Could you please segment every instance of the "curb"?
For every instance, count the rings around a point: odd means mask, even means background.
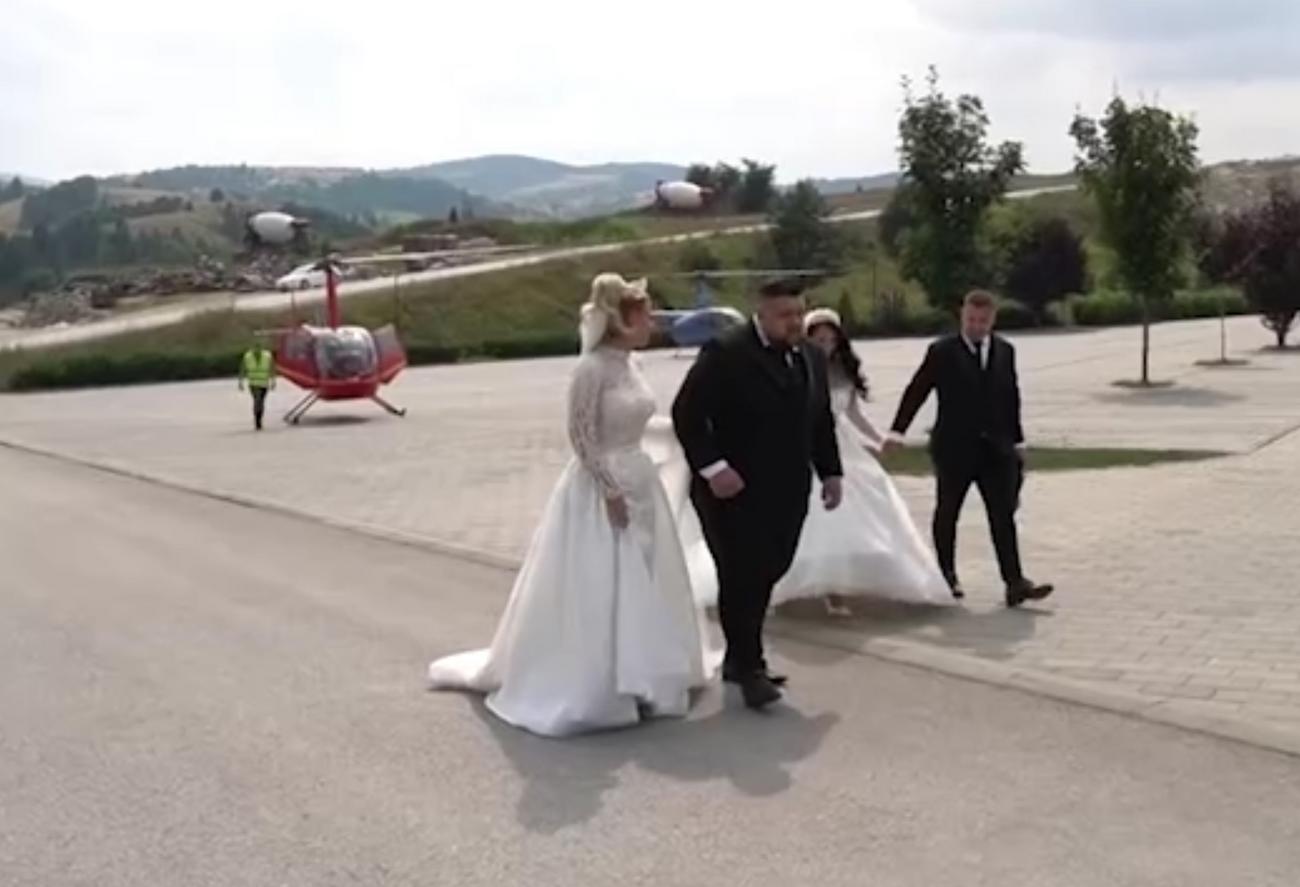
[[[1166,726],[1300,758],[1300,734],[1266,724],[1254,724],[1186,709],[1178,700],[1158,700],[1137,693],[1094,685],[1048,673],[1036,672],[944,650],[922,642],[890,638],[874,638],[864,642],[840,629],[819,626],[804,628],[778,624],[769,629],[771,636],[817,648],[832,649],[1013,691]],[[188,494],[305,521],[474,563],[488,568],[512,573],[520,569],[520,560],[465,546],[361,523],[326,517],[277,503],[177,481],[108,462],[77,457],[0,438],[0,448],[61,462]]]
[[[995,686],[1057,701],[1184,730],[1300,758],[1300,733],[1269,725],[1219,717],[1188,709],[1178,699],[1157,699],[1129,691],[1091,684],[1050,673],[1033,671],[941,649],[919,641],[874,638],[863,643],[860,639],[846,640],[846,632],[832,628],[782,628],[768,631],[773,636],[822,649],[834,649],[852,655],[865,656],[977,683]]]
[[[435,554],[453,557],[490,568],[513,573],[520,567],[519,561],[470,547],[363,523],[328,517],[270,501],[191,484],[125,467],[108,461],[88,459],[31,446],[10,440],[0,439],[0,448],[81,467],[183,493],[318,524],[335,529],[353,532],[387,542],[425,550]]]

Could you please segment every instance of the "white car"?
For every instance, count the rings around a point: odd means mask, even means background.
[[[314,268],[315,262],[299,266],[283,276],[276,281],[276,286],[280,291],[301,290],[324,287],[326,282],[325,271]]]

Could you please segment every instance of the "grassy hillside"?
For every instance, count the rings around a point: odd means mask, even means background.
[[[634,248],[618,254],[580,261],[551,263],[494,274],[441,281],[404,291],[399,301],[386,294],[350,299],[343,304],[346,318],[371,327],[396,321],[417,362],[572,350],[574,315],[592,275],[604,270],[651,275],[656,298],[668,307],[688,307],[693,299],[689,280],[661,275],[691,267],[689,253],[709,249],[723,268],[762,267],[766,235],[715,236],[689,243]],[[50,368],[69,361],[123,361],[127,355],[164,355],[163,370],[152,364],[135,370],[141,378],[166,378],[173,359],[181,366],[190,360],[188,373],[206,373],[244,345],[252,331],[289,322],[285,315],[223,315],[206,317],[172,328],[125,336],[43,354],[0,355],[0,385],[36,362]],[[814,303],[849,307],[863,331],[875,334],[926,333],[942,327],[946,318],[926,308],[919,287],[902,279],[897,266],[875,245],[874,222],[852,222],[841,227],[853,243],[844,275],[819,285],[809,296]],[[632,240],[760,222],[760,217],[675,215],[646,210],[571,222],[474,221],[457,226],[459,234],[489,236],[503,243],[536,243],[550,246]],[[1131,298],[1117,289],[1113,258],[1095,239],[1096,210],[1080,193],[1069,191],[1046,194],[995,209],[993,225],[1004,215],[1026,212],[1063,217],[1086,236],[1093,292],[1066,305],[1060,316],[1085,325],[1128,323],[1137,319]],[[196,200],[191,210],[131,220],[132,231],[175,231],[197,243],[214,223],[214,205]],[[1300,169],[1300,160],[1267,165],[1215,168],[1206,184],[1238,202],[1269,175]],[[1206,316],[1219,310],[1220,292],[1184,292],[1170,309],[1170,317]],[[888,189],[835,196],[830,202],[839,213],[881,208],[890,199]],[[721,302],[744,306],[750,283],[728,279],[717,289]],[[445,221],[417,223],[391,232],[385,242],[398,244],[404,236],[448,230]],[[1024,178],[1019,187],[1049,187],[1070,181],[1068,176]],[[1245,310],[1238,293],[1226,292],[1226,306],[1235,313]],[[1003,317],[1007,325],[1026,322],[1023,314],[1010,309]]]
[[[427,165],[389,174],[420,177],[432,176],[469,191],[545,216],[572,218],[619,211],[636,203],[651,192],[657,180],[679,178],[685,172],[682,166],[659,163],[613,163],[578,166],[518,155],[495,155]]]

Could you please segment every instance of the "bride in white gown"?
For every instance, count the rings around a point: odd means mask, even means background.
[[[825,510],[815,490],[792,566],[773,590],[772,605],[808,598],[823,598],[831,615],[848,615],[845,597],[872,597],[925,605],[952,605],[952,592],[940,572],[935,557],[917,529],[898,490],[876,457],[882,438],[860,409],[866,388],[858,362],[835,311],[823,308],[810,311],[804,320],[808,346],[821,348],[827,355],[831,395],[843,472],[843,501],[836,511]],[[718,588],[714,567],[691,507],[680,505],[685,496],[678,494],[674,501],[695,592],[701,603],[714,604]],[[677,452],[665,468],[665,480],[674,491],[683,485],[684,456]]]
[[[648,343],[651,325],[649,298],[643,281],[628,283],[616,274],[602,274],[593,281],[590,300],[582,309],[583,353],[575,370],[569,393],[568,429],[575,456],[558,481],[533,538],[490,648],[438,659],[428,667],[432,687],[486,692],[488,709],[507,722],[538,734],[557,736],[630,725],[645,717],[686,715],[692,690],[706,684],[703,628],[669,505],[655,465],[641,444],[656,401],[630,352]]]

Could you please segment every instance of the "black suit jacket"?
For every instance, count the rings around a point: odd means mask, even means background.
[[[811,484],[810,465],[822,479],[843,474],[831,410],[825,361],[816,348],[804,348],[794,354],[794,369],[787,367],[781,354],[764,346],[752,324],[745,324],[706,344],[683,382],[672,407],[673,424],[697,482],[701,470],[723,459],[745,479],[747,496],[764,499],[789,496],[807,498]]]
[[[990,348],[987,366],[983,369],[960,335],[954,335],[932,342],[923,362],[903,394],[892,430],[902,435],[933,390],[938,395],[938,414],[931,438],[931,447],[938,457],[970,453],[982,441],[987,441],[1008,452],[1024,441],[1021,419],[1021,403],[1014,346],[996,334],[989,337],[985,346]]]

